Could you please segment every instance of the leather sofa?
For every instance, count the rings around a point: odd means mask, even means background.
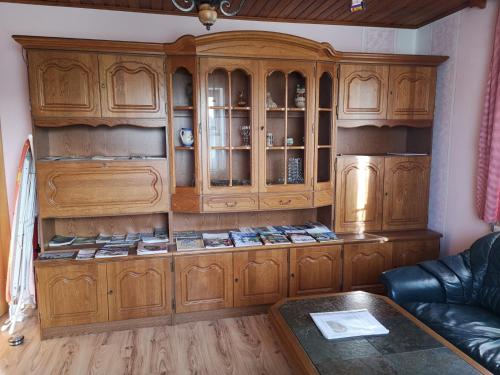
[[[479,239],[467,250],[457,255],[447,257],[434,261],[425,261],[415,266],[403,267],[384,272],[382,277],[388,296],[428,326],[485,367],[496,374],[500,374],[500,232],[495,232]]]

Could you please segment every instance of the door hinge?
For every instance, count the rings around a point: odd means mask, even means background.
[[[176,307],[176,303],[175,299],[172,299],[172,310],[175,311]]]

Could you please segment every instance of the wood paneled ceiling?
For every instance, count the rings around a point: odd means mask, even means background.
[[[477,7],[484,8],[486,0],[365,0],[366,8],[362,12],[350,13],[351,0],[247,0],[237,16],[233,17],[238,19],[327,24],[358,25],[409,28],[417,28],[467,7]],[[141,12],[147,12],[180,15],[186,15],[175,8],[170,0],[32,0],[0,0],[2,2],[50,5]],[[237,6],[240,0],[233,0]]]

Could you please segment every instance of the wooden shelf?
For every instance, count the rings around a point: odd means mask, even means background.
[[[208,109],[219,110],[223,110],[242,111],[250,111],[251,109],[251,107],[247,107],[231,106],[209,106]]]
[[[287,109],[283,107],[277,107],[275,108],[266,108],[266,111],[271,112],[283,112]]]
[[[270,151],[274,151],[285,150],[285,146],[270,146],[272,147],[267,146],[266,149]]]
[[[233,150],[251,150],[252,147],[250,146],[211,146],[210,149],[213,150],[228,150],[226,151]]]
[[[318,145],[317,148],[320,149],[328,149],[332,148],[332,145]]]
[[[195,149],[194,146],[175,146],[175,150],[186,150],[190,151]]]
[[[305,108],[290,107],[286,109],[290,112],[305,112],[306,108]]]
[[[233,150],[250,150],[253,148],[250,146],[234,146],[230,148]]]
[[[318,111],[323,112],[331,112],[334,110],[331,108],[318,108]]]
[[[305,148],[305,146],[287,146],[287,149],[294,150],[304,150]]]
[[[192,106],[174,106],[173,109],[175,111],[179,111],[192,110],[195,108]]]
[[[251,107],[244,107],[234,106],[236,107],[232,107],[230,108],[234,111],[250,111],[251,109]]]

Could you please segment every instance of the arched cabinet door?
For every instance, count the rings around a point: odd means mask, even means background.
[[[383,230],[412,229],[425,229],[427,225],[428,213],[429,186],[430,172],[430,156],[416,156],[414,157],[386,157],[385,162]]]
[[[338,119],[385,119],[387,114],[387,91],[389,72],[389,66],[375,65],[342,64],[340,67],[339,84],[338,115]]]
[[[104,54],[99,56],[99,68],[101,99],[102,117],[166,118],[165,101],[164,58],[159,56],[125,55]]]
[[[41,51],[29,51],[29,76],[32,113],[34,117],[99,117],[101,114],[99,94],[98,59],[97,54],[82,53]]]
[[[432,120],[434,115],[436,79],[436,67],[399,66],[390,66],[389,85],[388,114],[388,119]]]

